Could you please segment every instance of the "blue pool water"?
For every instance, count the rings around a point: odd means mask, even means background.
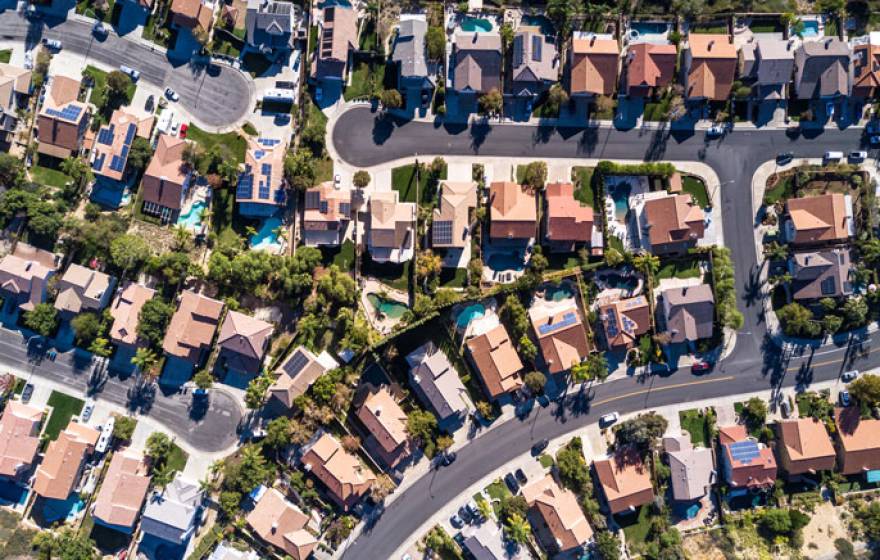
[[[482,318],[485,314],[485,307],[481,304],[471,304],[462,310],[459,314],[456,320],[456,324],[459,329],[464,329],[475,319]]]
[[[630,32],[635,31],[638,35],[637,36],[666,34],[668,28],[668,24],[660,22],[639,22],[638,21],[630,23]]]
[[[367,297],[369,301],[378,312],[387,317],[393,319],[399,319],[408,310],[407,306],[401,303],[380,297],[379,295],[370,293]]]
[[[574,295],[571,289],[566,285],[548,287],[545,291],[545,299],[549,301],[560,301],[564,299],[570,298]]]
[[[84,509],[85,504],[76,492],[72,492],[66,500],[45,500],[45,504],[43,508],[43,517],[46,522],[51,523],[62,520],[71,521]]]
[[[463,17],[461,24],[461,29],[466,32],[491,32],[493,28],[492,24],[489,20],[481,18]]]
[[[188,212],[180,216],[177,222],[177,224],[198,232],[202,226],[202,216],[207,205],[205,201],[196,201],[191,206]]]
[[[611,195],[614,202],[616,219],[621,223],[626,223],[626,217],[629,211],[629,204],[628,199],[632,188],[627,183],[622,183],[612,188]]]
[[[494,271],[503,271],[510,270],[519,271],[523,270],[525,266],[523,260],[523,256],[518,253],[505,254],[503,253],[493,253],[488,259],[487,265]]]
[[[639,281],[637,277],[633,276],[611,273],[602,275],[601,280],[607,287],[631,291],[638,287]]]
[[[521,22],[521,26],[532,26],[539,27],[541,32],[545,35],[550,35],[554,34],[554,28],[549,19],[543,16],[539,16],[523,15]]]
[[[816,20],[807,20],[803,22],[804,24],[804,28],[802,34],[804,38],[813,37],[819,37],[819,22]]]
[[[282,245],[276,231],[278,227],[282,225],[281,219],[275,215],[263,221],[259,229],[250,239],[250,244],[253,249],[264,249],[276,251],[281,249]]]

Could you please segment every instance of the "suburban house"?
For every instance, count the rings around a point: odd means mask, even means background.
[[[252,376],[260,373],[264,356],[275,327],[272,324],[231,309],[225,316],[217,341],[218,352],[217,363],[228,371],[247,376]]]
[[[651,327],[651,313],[648,301],[643,295],[632,298],[616,299],[606,299],[599,302],[599,317],[602,324],[607,345],[612,351],[627,350],[635,345],[638,337],[648,332]]]
[[[745,426],[740,425],[719,428],[719,441],[721,445],[721,460],[725,480],[733,489],[765,489],[773,487],[777,476],[777,465],[773,450],[748,435]]]
[[[561,183],[557,182],[546,185],[544,192],[545,208],[543,219],[544,242],[548,245],[551,252],[572,252],[581,247],[591,247],[594,230],[594,214],[591,207],[578,201],[574,196],[574,185],[570,183]]]
[[[260,560],[261,556],[253,549],[243,550],[236,548],[237,544],[231,544],[227,541],[223,541],[217,545],[206,560]]]
[[[201,295],[189,290],[183,290],[178,299],[177,308],[169,323],[163,342],[163,349],[167,357],[163,376],[168,384],[178,381],[185,382],[194,368],[199,367],[210,351],[212,341],[224,307],[222,302]],[[171,372],[169,366],[179,368],[181,376],[187,378],[179,380],[164,375]]]
[[[67,500],[81,476],[83,466],[88,456],[93,452],[100,435],[99,431],[71,420],[67,427],[58,435],[57,439],[49,443],[41,463],[37,469],[33,485],[34,492],[43,499]]]
[[[23,104],[24,99],[31,93],[31,71],[4,63],[0,63],[0,143],[11,143],[13,134],[18,124],[17,111]]]
[[[618,452],[606,459],[594,461],[593,466],[610,513],[615,514],[633,512],[640,506],[651,503],[654,498],[650,470],[639,455],[633,450],[626,449]]]
[[[369,205],[369,229],[367,239],[368,249],[372,260],[381,263],[403,263],[413,258],[415,245],[417,206],[415,202],[399,202],[399,191],[384,191],[371,194]]]
[[[178,473],[170,484],[161,489],[154,490],[149,496],[142,516],[140,529],[145,534],[175,545],[184,545],[194,533],[197,525],[204,494],[198,483],[185,479],[182,474]]]
[[[725,101],[730,95],[738,64],[737,48],[733,43],[732,38],[726,34],[699,34],[690,32],[684,52],[683,67],[686,78],[685,97],[690,100]]]
[[[357,400],[363,400],[357,408],[356,416],[367,431],[368,435],[364,443],[366,447],[390,468],[394,468],[411,454],[413,449],[406,428],[407,415],[399,406],[387,385],[376,387],[364,385],[362,393]]]
[[[835,465],[836,453],[824,423],[814,418],[805,417],[797,419],[778,421],[777,426],[777,431],[779,438],[779,443],[776,448],[780,466],[789,476],[809,474],[814,475],[822,471],[832,471]]]
[[[869,418],[861,419],[859,406],[835,409],[835,423],[837,428],[835,432],[835,445],[837,452],[837,463],[838,471],[843,475],[856,475],[864,473],[868,481],[875,481],[880,479],[880,436],[880,420]]]
[[[249,217],[270,217],[286,204],[286,181],[284,177],[284,159],[287,149],[286,144],[278,140],[266,138],[248,139],[248,147],[245,157],[244,171],[240,172],[236,192],[236,200],[239,214]]]
[[[43,410],[11,399],[6,405],[0,418],[0,479],[23,481],[27,478],[40,446],[40,427],[43,416]]]
[[[771,38],[763,38],[757,39],[753,37],[741,46],[739,58],[740,72],[740,79],[752,86],[752,95],[759,101],[779,101],[787,99],[786,87],[792,80],[794,61],[795,41]]]
[[[512,63],[510,93],[517,99],[521,99],[527,104],[523,108],[530,108],[530,104],[539,96],[559,80],[560,58],[553,37],[549,37],[543,34],[539,26],[520,26],[515,33],[512,44]]]
[[[632,44],[627,47],[625,58],[625,80],[626,88],[625,95],[631,97],[652,97],[671,84],[675,76],[675,69],[677,57],[677,46],[670,43],[641,42]]]
[[[503,64],[501,36],[496,32],[480,33],[460,33],[456,34],[452,52],[449,62],[453,69],[452,73],[453,81],[452,88],[458,96],[458,108],[460,112],[465,113],[475,110],[477,100],[480,96],[495,90],[500,93],[502,89],[501,72]]]
[[[319,38],[313,69],[313,74],[316,80],[337,80],[343,83],[347,78],[351,55],[358,47],[358,15],[356,10],[351,7],[337,4],[326,6],[323,11],[323,17],[320,21]]]
[[[434,413],[441,425],[448,421],[461,423],[472,407],[469,403],[468,394],[456,370],[445,353],[432,342],[427,342],[411,352],[406,358],[409,368],[409,377],[410,385],[423,403]]]
[[[551,304],[541,299],[528,309],[529,318],[541,351],[544,363],[550,374],[557,374],[568,370],[573,366],[581,363],[587,356],[591,349],[585,325],[581,317],[576,301],[567,300],[571,304]]]
[[[498,323],[494,327],[467,340],[468,354],[476,370],[484,389],[493,401],[520,388],[523,383],[521,374],[524,367],[515,349],[505,328],[502,324]]]
[[[594,34],[582,34],[576,33],[571,42],[571,48],[569,60],[569,92],[572,97],[583,97],[592,98],[599,95],[609,96],[613,94],[617,84],[620,61],[620,49],[617,40],[610,36],[601,36]]]
[[[99,129],[92,149],[91,162],[92,171],[98,179],[115,182],[123,181],[130,148],[136,136],[149,139],[155,119],[151,117],[141,119],[121,109],[117,109],[111,115],[110,122]]]
[[[718,481],[714,461],[712,448],[694,447],[688,434],[682,435],[663,438],[663,446],[667,456],[672,487],[673,498],[678,501],[689,502],[699,500],[709,493],[713,484]]]
[[[520,243],[535,238],[537,233],[537,211],[535,195],[516,182],[491,182],[489,195],[490,213],[490,236],[493,242],[505,240]]]
[[[133,532],[150,484],[150,479],[144,455],[129,448],[114,451],[99,491],[93,505],[92,516],[96,523],[127,534]]]
[[[715,309],[713,292],[711,286],[707,284],[666,289],[661,293],[663,316],[671,343],[693,343],[701,339],[711,338],[714,330]]]
[[[63,159],[79,153],[89,124],[90,110],[88,104],[78,101],[80,81],[57,75],[50,78],[50,82],[37,119],[37,127],[38,153],[56,158]]]
[[[140,311],[146,302],[150,300],[156,294],[155,290],[133,282],[126,281],[111,304],[110,311],[113,321],[109,334],[110,341],[117,346],[123,346],[133,349],[137,347],[141,342],[137,332]]]
[[[876,98],[880,93],[880,32],[873,31],[868,34],[870,35],[853,40],[853,83],[852,96],[862,98]]]
[[[646,196],[639,217],[639,226],[641,230],[642,247],[658,256],[683,253],[696,246],[705,233],[705,215],[702,209],[694,203],[690,194],[670,194],[659,192]]]
[[[786,204],[787,218],[784,229],[786,239],[794,245],[832,244],[846,241],[855,234],[852,201],[851,196],[838,193],[787,199]]]
[[[852,93],[853,73],[850,48],[848,43],[835,37],[826,37],[813,41],[803,41],[795,52],[795,74],[794,85],[797,99],[818,99],[829,100],[848,96]]]
[[[304,346],[298,346],[275,371],[278,376],[273,384],[269,389],[269,394],[282,404],[287,409],[293,407],[295,398],[305,393],[312,384],[322,375],[336,368],[339,364],[325,351],[316,356]]]
[[[551,473],[546,476],[522,488],[522,494],[529,506],[529,517],[545,550],[557,554],[580,550],[593,541],[593,532],[581,508],[576,495],[570,490],[562,488],[554,479]]]
[[[442,181],[440,187],[439,207],[433,209],[433,218],[431,228],[431,246],[436,249],[457,249],[462,250],[468,246],[471,232],[471,212],[477,207],[477,183],[466,181],[462,182]]]
[[[393,47],[392,61],[396,64],[398,76],[398,87],[405,99],[405,105],[413,107],[426,106],[430,101],[435,86],[430,74],[427,61],[426,38],[428,25],[424,15],[418,15],[402,15]]]
[[[291,2],[276,0],[248,0],[246,15],[246,31],[247,45],[265,54],[289,52],[292,48],[294,39],[295,19],[295,5]]]
[[[352,217],[352,194],[350,189],[340,189],[336,187],[333,181],[328,181],[305,191],[305,205],[303,215],[302,240],[305,245],[312,247],[324,246],[335,247],[341,245],[344,239],[346,230]]]
[[[788,261],[788,268],[792,279],[790,285],[793,299],[799,301],[820,299],[826,297],[845,297],[853,294],[853,286],[850,280],[851,274],[855,271],[855,267],[851,260],[851,254],[849,248],[832,248],[824,250],[795,252]]]
[[[318,538],[306,528],[310,518],[296,506],[288,501],[280,491],[274,488],[261,487],[259,498],[255,500],[256,504],[253,510],[248,514],[246,519],[248,524],[259,538],[295,560],[304,560],[309,557],[318,545]]]
[[[144,173],[141,185],[141,194],[143,201],[142,211],[146,214],[159,217],[163,223],[176,223],[179,217],[184,199],[188,192],[192,175],[191,170],[183,160],[183,155],[187,141],[178,137],[165,134],[159,134],[156,149],[151,160]]]
[[[347,511],[367,493],[376,478],[372,471],[363,465],[357,456],[347,452],[336,438],[327,433],[318,433],[311,443],[304,447],[301,459],[305,470],[313,475],[322,482],[332,499]]]
[[[213,25],[215,4],[207,0],[173,0],[170,9],[171,23],[179,27],[191,30],[201,29],[205,32],[209,32]]]
[[[31,310],[38,304],[42,303],[46,300],[48,282],[57,270],[58,262],[58,257],[53,253],[33,247],[22,242],[17,242],[12,253],[6,255],[0,262],[0,292],[3,298],[3,305],[7,312],[11,312],[15,306],[25,311]]]
[[[514,555],[515,551],[507,538],[503,527],[497,523],[488,522],[475,525],[473,529],[463,541],[462,548],[467,553],[466,557],[481,560],[520,560],[524,557],[519,554]]]
[[[102,272],[72,263],[57,284],[57,295],[55,300],[54,307],[61,312],[62,317],[69,319],[85,311],[99,312],[109,305],[116,286],[116,279]]]

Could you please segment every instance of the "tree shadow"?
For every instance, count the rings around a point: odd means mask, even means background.
[[[492,128],[487,119],[474,120],[470,127],[471,147],[476,155],[478,154],[481,147],[491,132]]]
[[[534,146],[538,144],[546,144],[550,139],[553,135],[555,128],[549,125],[539,125],[534,131],[532,137],[532,145]]]
[[[598,128],[596,127],[588,127],[583,130],[581,137],[578,142],[578,153],[585,155],[593,155],[594,152],[598,144],[599,139]]]

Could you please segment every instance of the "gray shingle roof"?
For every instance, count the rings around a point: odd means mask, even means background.
[[[246,18],[247,40],[249,44],[258,47],[268,47],[272,48],[285,47],[290,47],[293,38],[294,10],[292,3],[283,1],[267,0],[248,0],[248,4]]]
[[[454,88],[460,91],[471,90],[485,94],[493,89],[501,90],[501,71],[502,59],[500,35],[492,33],[466,33],[456,36],[455,52]]]
[[[400,64],[400,71],[402,76],[426,76],[427,72],[425,38],[428,26],[426,20],[416,19],[407,19],[400,22],[399,32],[396,40],[392,60]]]
[[[847,96],[851,93],[852,70],[850,56],[850,49],[848,44],[836,38],[827,38],[822,40],[812,41],[805,41],[796,52],[796,88],[799,98],[833,97],[838,95]]]
[[[194,525],[195,516],[201,503],[203,494],[196,483],[188,481],[178,475],[163,491],[156,491],[149,496],[142,518],[142,530],[146,533],[173,543],[182,543]]]

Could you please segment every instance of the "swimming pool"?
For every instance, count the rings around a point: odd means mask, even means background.
[[[547,36],[552,35],[555,33],[553,25],[547,17],[541,16],[524,15],[521,20],[520,26],[528,26],[539,27],[541,33]]]
[[[277,252],[281,250],[282,244],[279,239],[278,229],[282,224],[281,218],[273,216],[264,220],[261,224],[259,230],[249,239],[251,248],[258,250],[269,250]]]
[[[460,26],[463,32],[491,32],[493,29],[493,25],[491,21],[483,18],[476,18],[467,16],[462,19]]]
[[[404,304],[391,300],[383,298],[376,294],[370,293],[367,297],[372,306],[382,315],[391,319],[397,319],[401,318],[408,308]]]
[[[200,200],[193,203],[187,213],[181,215],[178,220],[177,224],[194,231],[199,231],[202,226],[202,216],[208,204],[204,200]]]
[[[597,279],[608,288],[625,290],[630,292],[638,287],[639,283],[638,277],[629,275],[623,275],[615,273],[606,273]]]
[[[519,253],[492,253],[487,260],[488,267],[494,271],[506,271],[511,270],[518,271],[522,271],[525,267],[523,256]]]
[[[612,199],[614,202],[614,211],[616,220],[625,225],[627,215],[629,211],[629,196],[631,192],[631,186],[627,183],[619,183],[610,189]]]
[[[802,36],[805,38],[809,38],[820,37],[819,21],[814,19],[808,20],[803,20],[803,29]]]
[[[647,35],[664,35],[668,32],[669,24],[662,22],[657,22],[637,21],[631,23],[629,28],[630,32],[630,37],[634,38]]]
[[[460,329],[465,329],[473,320],[481,318],[485,315],[485,307],[481,304],[478,303],[469,305],[462,310],[458,315],[456,321],[456,326]]]
[[[556,302],[573,297],[574,295],[571,289],[566,284],[560,284],[562,285],[548,287],[545,291],[544,299]]]

